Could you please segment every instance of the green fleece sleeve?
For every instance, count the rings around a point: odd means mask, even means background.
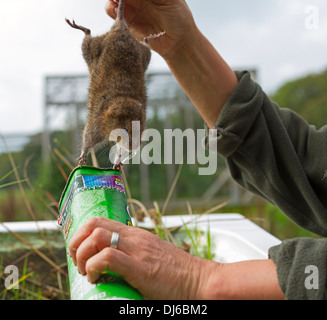
[[[274,247],[269,250],[269,257],[276,263],[279,284],[285,296],[289,300],[327,300],[327,239],[297,238],[299,239],[287,240],[283,241],[282,245]]]
[[[281,209],[289,218],[302,227],[322,236],[327,236],[327,181],[326,177],[327,161],[327,126],[319,130],[310,125],[295,113],[288,109],[281,109],[267,97],[259,85],[252,81],[248,72],[237,72],[239,84],[223,108],[215,127],[217,134],[213,139],[217,139],[217,151],[226,158],[231,174],[235,181],[248,190],[266,199]],[[296,278],[299,270],[292,267],[299,264],[302,258],[316,266],[317,255],[320,251],[325,260],[325,264],[319,263],[322,274],[327,272],[327,261],[326,255],[327,242],[322,243],[314,240],[312,245],[317,250],[299,250],[297,254],[289,255],[288,263],[278,257],[281,252],[297,249],[295,243],[301,243],[301,248],[306,246],[306,241],[294,240],[294,247],[283,243],[272,251],[271,256],[277,264],[277,269],[282,268],[286,273],[279,272],[281,288],[285,288],[290,286],[288,279]],[[290,299],[293,295],[292,289],[284,291]],[[207,134],[206,145],[210,147],[209,139]]]

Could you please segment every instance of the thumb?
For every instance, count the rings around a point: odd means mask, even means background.
[[[114,0],[110,0],[106,2],[105,8],[106,12],[111,18],[116,19],[117,15],[118,5],[118,3],[113,1]]]

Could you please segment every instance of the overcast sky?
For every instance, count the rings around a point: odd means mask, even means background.
[[[42,85],[44,75],[87,73],[86,65],[82,57],[80,48],[83,37],[82,33],[74,32],[65,23],[64,18],[74,18],[78,23],[91,29],[93,34],[101,34],[108,31],[113,22],[103,11],[106,0],[0,0],[0,133],[26,132],[33,133],[42,129]],[[321,0],[202,0],[187,0],[194,15],[196,23],[200,29],[232,67],[238,69],[256,68],[258,72],[258,81],[267,93],[272,93],[285,82],[308,73],[319,72],[327,68],[327,0]],[[158,55],[154,53],[149,71],[167,70],[165,63]]]

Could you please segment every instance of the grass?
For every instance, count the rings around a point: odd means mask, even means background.
[[[54,243],[50,243],[50,236],[41,230],[28,239],[26,235],[22,235],[14,232],[2,224],[7,230],[10,238],[8,242],[9,248],[6,255],[2,254],[0,269],[2,282],[0,284],[1,299],[42,299],[65,298],[69,297],[68,286],[68,277],[66,264],[54,249]],[[43,197],[36,193],[34,188],[29,182],[27,175],[27,168],[30,158],[25,161],[24,172],[25,178],[21,179],[16,166],[15,162],[4,141],[8,157],[12,170],[2,177],[1,182],[12,174],[14,174],[16,180],[2,185],[2,189],[17,184],[22,207],[33,221],[37,221],[35,210],[31,203],[29,194],[38,195],[38,202],[41,202],[53,214],[57,217],[57,213],[49,203]],[[6,282],[9,276],[5,274],[6,268],[9,265],[17,266],[21,273],[17,281],[8,286]],[[4,240],[2,236],[1,247],[2,252],[6,249]],[[10,247],[16,243],[21,243],[16,249]],[[38,247],[37,240],[42,240],[42,245]],[[26,190],[26,184],[29,189],[29,193]],[[20,289],[14,289],[16,285]]]
[[[0,184],[0,189],[5,188],[9,186],[10,186],[23,182],[27,181],[27,179],[21,179],[23,180],[13,181],[8,183]],[[0,179],[0,183],[8,177],[13,173],[14,173],[15,170],[17,170],[17,168],[14,168],[14,169],[10,171],[10,172],[6,174],[1,178]]]
[[[38,300],[61,299],[67,299],[69,296],[68,287],[68,283],[59,285],[58,278],[54,271],[46,266],[46,265],[34,252],[27,249],[21,256],[15,257],[12,262],[7,262],[3,258],[0,262],[0,300]],[[17,280],[13,277],[15,273],[10,273],[5,269],[9,266],[13,266],[17,267]],[[66,281],[66,279],[62,279],[59,281]]]
[[[2,278],[5,278],[5,288],[0,294],[1,295],[3,300],[9,292],[11,292],[15,300],[18,300],[20,296],[20,292],[27,293],[24,298],[28,298],[30,295],[35,296],[35,293],[27,289],[27,281],[25,281],[35,273],[33,271],[28,273],[27,272],[27,264],[28,258],[26,257],[24,261],[23,269],[22,272],[22,276],[16,280],[15,281],[14,275],[17,270],[17,277],[19,273],[18,268],[14,265],[15,269],[10,272],[6,272],[10,274],[5,276],[2,275]],[[36,296],[40,297],[40,294]],[[14,266],[10,266],[8,267],[12,267]],[[21,291],[18,290],[20,289]]]

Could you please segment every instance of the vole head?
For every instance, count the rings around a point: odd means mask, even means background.
[[[109,140],[117,143],[123,148],[130,151],[134,151],[140,148],[141,140],[141,136],[145,128],[145,113],[144,106],[139,102],[133,99],[127,98],[121,98],[113,103],[111,105],[105,112],[105,125]]]

